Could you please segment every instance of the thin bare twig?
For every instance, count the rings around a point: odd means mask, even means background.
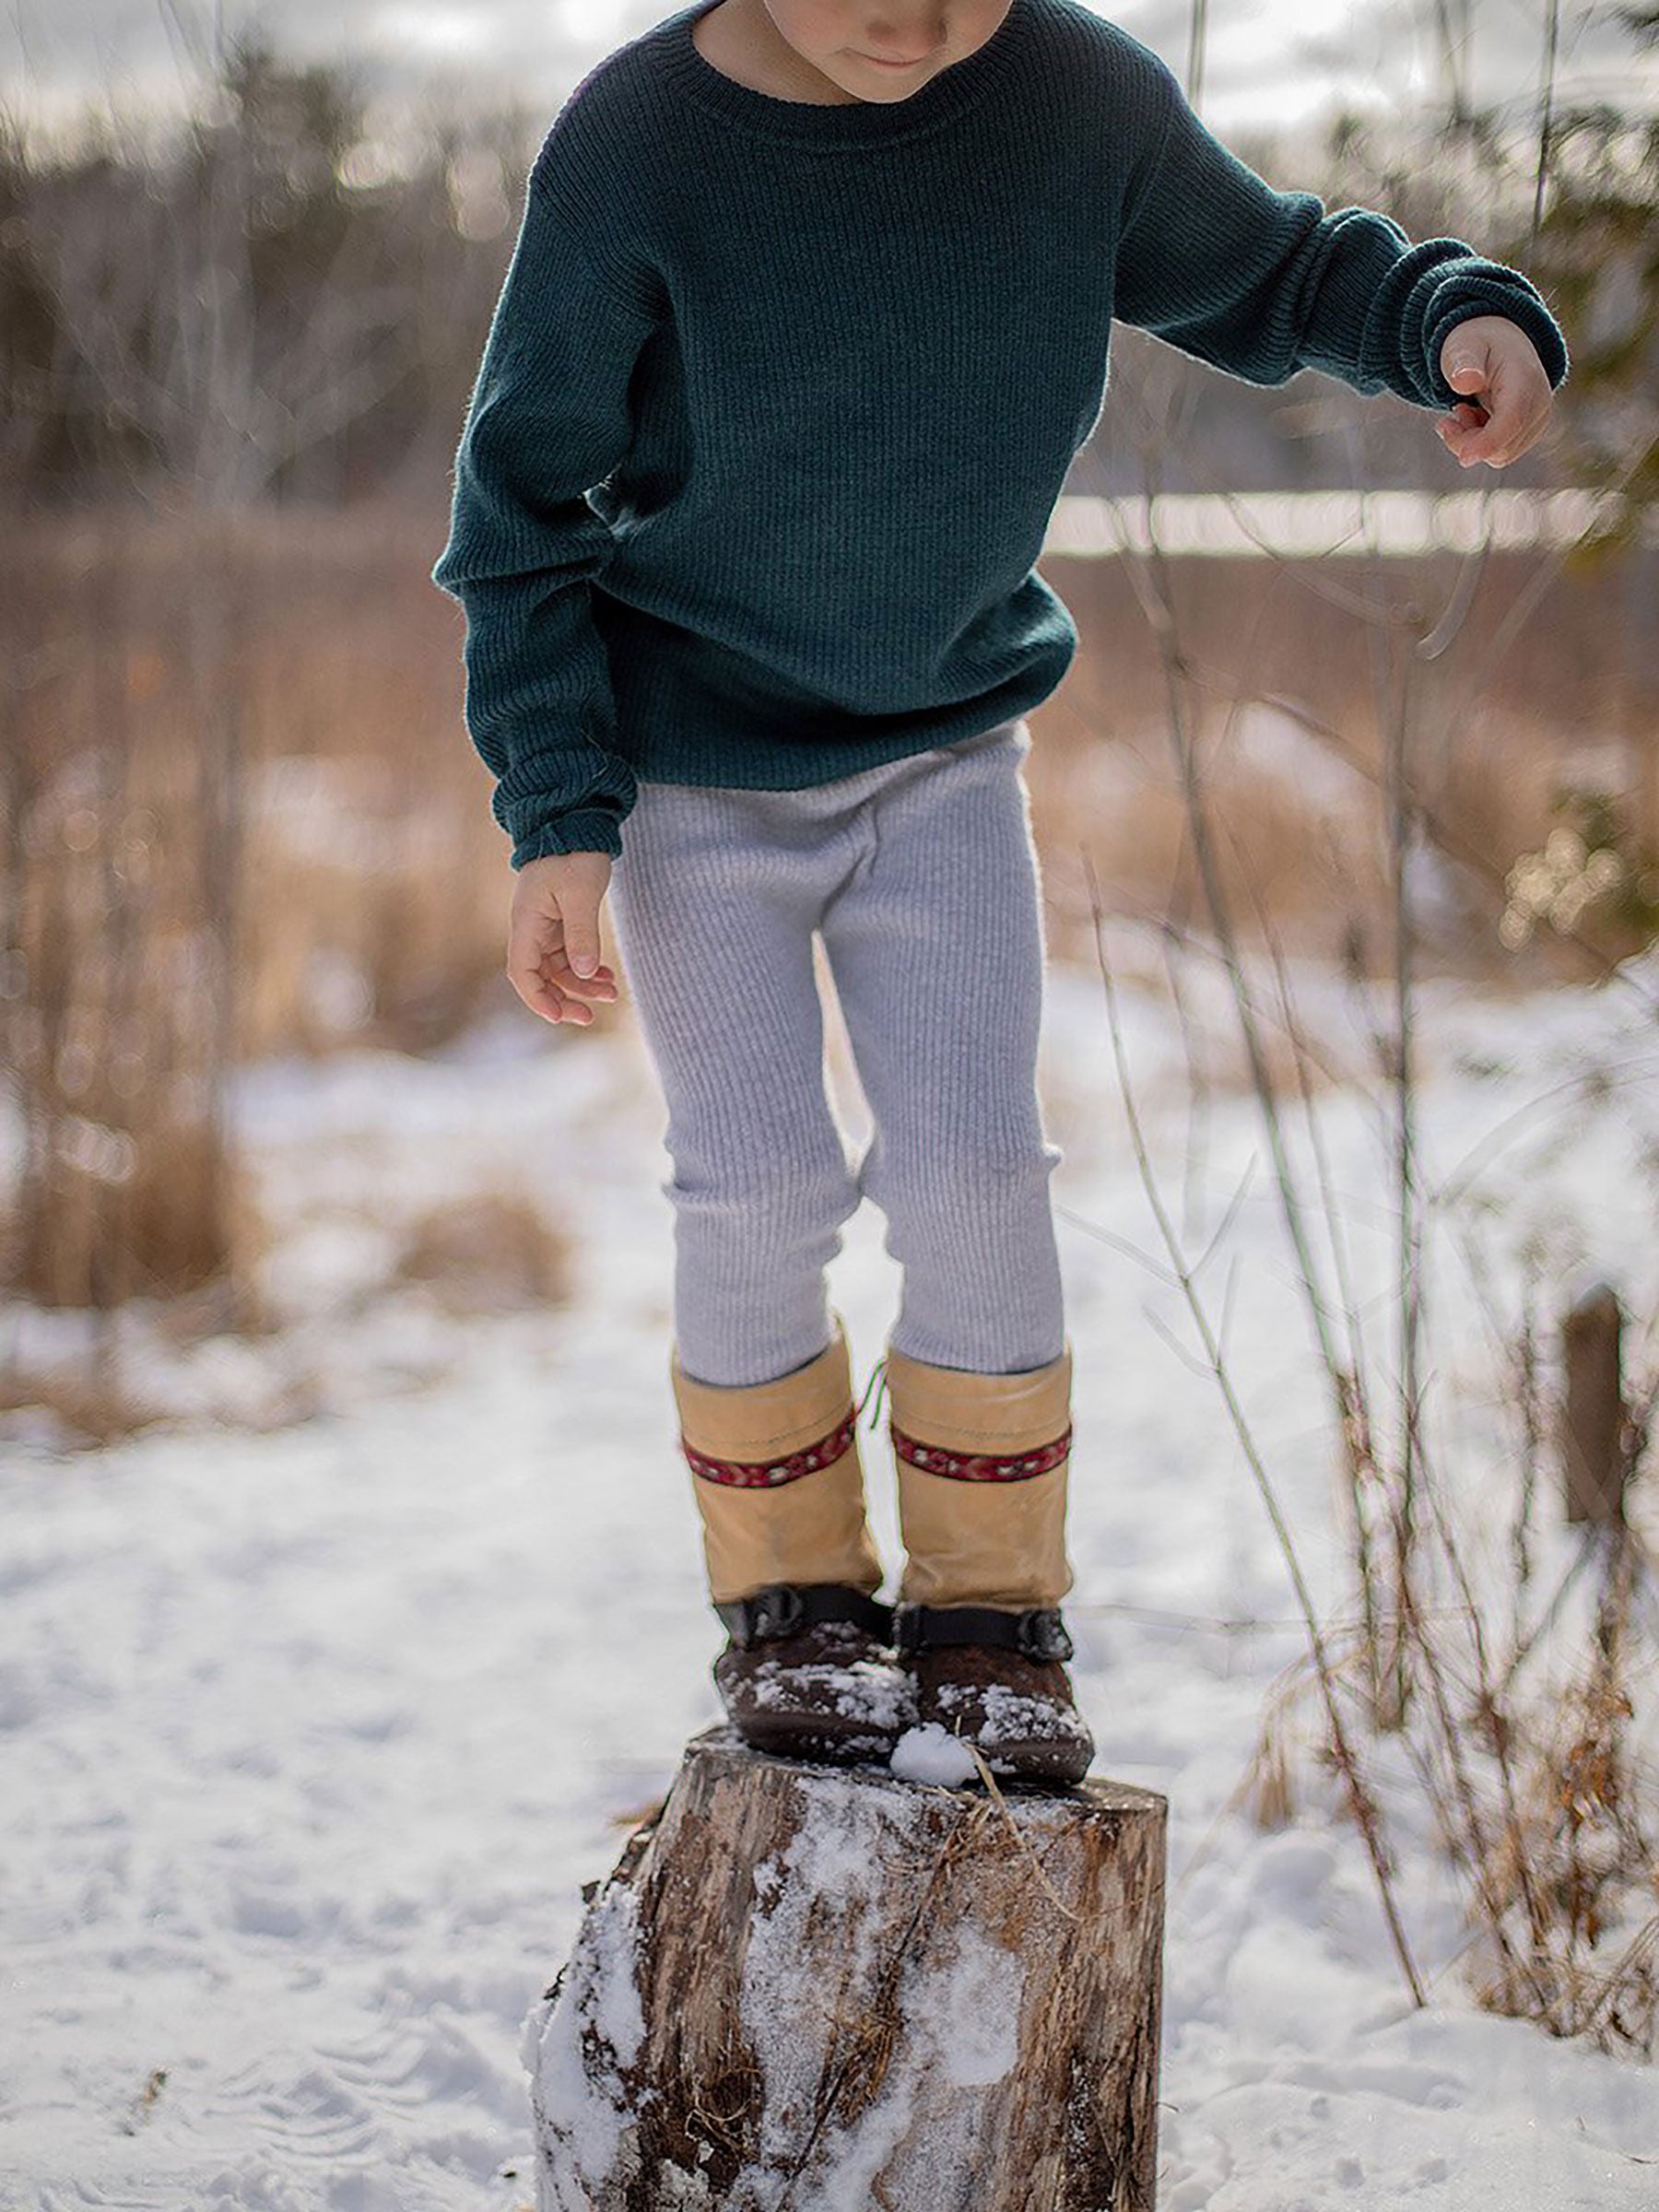
[[[1095,908],[1096,946],[1104,987],[1113,1053],[1137,1168],[1169,1256],[1205,1348],[1210,1373],[1218,1383],[1285,1561],[1302,1617],[1324,1704],[1333,1753],[1347,1785],[1349,1804],[1371,1861],[1390,1936],[1414,2003],[1420,2007],[1427,2002],[1394,1900],[1392,1877],[1375,1805],[1359,1774],[1357,1758],[1336,1699],[1326,1645],[1289,1529],[1234,1387],[1205,1304],[1196,1288],[1158,1185],[1135,1105],[1097,894]],[[1094,872],[1084,855],[1093,890]]]

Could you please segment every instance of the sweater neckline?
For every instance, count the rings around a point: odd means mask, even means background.
[[[989,88],[1026,41],[1036,0],[1015,0],[989,41],[902,100],[821,103],[783,99],[741,84],[716,68],[696,47],[691,29],[720,0],[692,0],[658,25],[667,76],[682,93],[748,136],[794,145],[854,147],[893,143],[936,128],[966,112]]]

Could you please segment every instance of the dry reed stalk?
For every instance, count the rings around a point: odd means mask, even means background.
[[[1416,2006],[1427,2002],[1397,1910],[1377,1808],[1365,1783],[1337,1701],[1324,1635],[1290,1531],[1240,1402],[1207,1309],[1198,1291],[1158,1186],[1135,1104],[1110,965],[1105,953],[1102,912],[1095,894],[1097,951],[1104,988],[1113,1055],[1137,1170],[1175,1275],[1203,1345],[1207,1370],[1218,1383],[1286,1564],[1308,1638],[1324,1706],[1331,1752],[1347,1791],[1347,1801],[1371,1861],[1392,1944]]]
[[[1181,962],[1175,957],[1179,942],[1173,901],[1178,893],[1183,912],[1191,878],[1182,867],[1171,890],[1171,908],[1168,918],[1170,925],[1159,929],[1165,971],[1181,1032],[1187,1076],[1188,1140],[1182,1149],[1184,1166],[1182,1199],[1183,1237],[1194,1233],[1194,1220],[1207,1154],[1206,1138],[1213,1093],[1208,1067],[1199,1045],[1199,1031],[1184,984]]]
[[[1512,1594],[1515,1601],[1510,1640],[1512,1645],[1521,1633],[1521,1605],[1531,1583],[1536,1499],[1548,1421],[1545,1411],[1535,1313],[1540,1289],[1538,1258],[1530,1248],[1522,1251],[1518,1331],[1512,1339],[1502,1316],[1489,1263],[1469,1218],[1453,1216],[1449,1224],[1462,1252],[1469,1281],[1487,1328],[1488,1346],[1500,1372],[1511,1380],[1518,1429],[1516,1453],[1520,1479],[1517,1513],[1511,1538]]]
[[[1518,1635],[1520,1609],[1532,1582],[1532,1541],[1546,1430],[1535,1318],[1538,1287],[1535,1270],[1529,1269],[1524,1279],[1519,1334],[1515,1348],[1516,1394],[1521,1410],[1520,1490],[1513,1536],[1515,1623]]]
[[[1360,1562],[1359,1598],[1370,1618],[1373,1603],[1366,1472],[1375,1465],[1369,1444],[1370,1419],[1361,1420],[1351,1379],[1359,1368],[1351,1347],[1345,1358],[1331,1322],[1332,1303],[1315,1260],[1253,1002],[1243,983],[1244,963],[1221,877],[1182,690],[1184,668],[1163,557],[1154,538],[1147,579],[1138,587],[1147,608],[1165,678],[1170,737],[1186,805],[1188,832],[1201,885],[1232,990],[1253,1084],[1265,1124],[1280,1205],[1322,1364],[1330,1389],[1347,1467],[1355,1529],[1368,1531]],[[1382,1702],[1382,1668],[1379,1665],[1376,1701]],[[1380,1636],[1371,1648],[1381,1653]]]
[[[1294,1007],[1282,945],[1270,915],[1258,904],[1256,918],[1274,971],[1282,1030],[1290,1042],[1300,1100],[1319,1195],[1319,1216],[1325,1227],[1348,1354],[1330,1375],[1338,1408],[1343,1461],[1347,1473],[1358,1587],[1365,1627],[1367,1653],[1376,1653],[1382,1647],[1375,1601],[1374,1512],[1385,1507],[1388,1488],[1376,1453],[1360,1303],[1347,1257],[1340,1213],[1310,1077],[1312,1056],[1306,1031]],[[1318,1286],[1307,1285],[1308,1297],[1320,1296]],[[1372,1698],[1377,1694],[1373,1669]]]
[[[1522,1830],[1514,1758],[1514,1732],[1500,1699],[1488,1645],[1483,1613],[1445,1509],[1443,1494],[1430,1467],[1428,1487],[1437,1538],[1453,1571],[1461,1598],[1457,1619],[1468,1630],[1475,1666],[1474,1687],[1465,1686],[1462,1702],[1496,1769],[1500,1797],[1499,1818],[1501,1830],[1513,1845],[1519,1845]],[[1474,1859],[1483,1901],[1488,1900],[1483,1825],[1475,1818],[1476,1786],[1465,1749],[1466,1733],[1445,1694],[1441,1653],[1413,1591],[1411,1600],[1410,1627],[1435,1703],[1436,1718],[1449,1750],[1455,1784],[1465,1810],[1465,1825],[1471,1849],[1480,1844],[1480,1857]],[[1524,1853],[1517,1860],[1519,1885],[1535,1948],[1541,1940],[1547,1916]]]
[[[1400,1336],[1398,1462],[1385,1475],[1357,1417],[1344,1426],[1351,1474],[1364,1451],[1393,1540],[1392,1605],[1384,1614],[1373,1605],[1362,1491],[1355,1485],[1365,1610],[1364,1647],[1391,1694],[1370,1701],[1372,1723],[1399,1730],[1448,1852],[1467,1880],[1476,1932],[1496,1954],[1501,2006],[1573,2033],[1583,2007],[1563,2009],[1562,1990],[1577,1976],[1575,1948],[1596,1933],[1583,1905],[1598,1877],[1573,1858],[1553,1894],[1543,1878],[1523,1805],[1514,1733],[1503,1703],[1515,1674],[1492,1653],[1470,1574],[1448,1516],[1423,1423],[1425,1233],[1431,1205],[1418,1174],[1415,1053],[1415,934],[1408,869],[1423,819],[1413,761],[1412,667],[1442,653],[1461,630],[1473,598],[1467,564],[1442,615],[1426,632],[1411,605],[1366,608],[1378,676],[1393,940],[1387,1020],[1371,1024],[1380,1065],[1390,1092],[1395,1235],[1394,1292]],[[1224,963],[1232,979],[1254,1086],[1269,1132],[1300,1277],[1339,1407],[1344,1402],[1329,1307],[1279,1134],[1278,1103],[1265,1070],[1182,696],[1191,673],[1156,544],[1136,587],[1164,674],[1171,735],[1187,809],[1189,840]],[[1256,919],[1270,949],[1332,1247],[1332,1261],[1353,1354],[1355,1414],[1369,1409],[1365,1354],[1307,1076],[1304,1040],[1290,1000],[1281,947],[1260,899]],[[1242,1427],[1222,1351],[1156,1192],[1130,1089],[1103,947],[1099,953],[1137,1167],[1236,1430]],[[1326,1702],[1332,1765],[1354,1784],[1353,1744],[1343,1732],[1333,1670],[1258,1461],[1252,1458],[1308,1619],[1314,1677]],[[1566,1765],[1571,1772],[1593,1771],[1602,1799],[1618,1771],[1618,1716],[1630,1712],[1629,1698],[1603,1696]],[[1441,1628],[1449,1610],[1423,1604],[1431,1569],[1451,1576],[1469,1656],[1469,1677],[1459,1680]],[[1524,1524],[1530,1515],[1542,1428],[1533,1357],[1524,1380]],[[1628,1589],[1622,1610],[1605,1593],[1598,1630],[1609,1670],[1629,1635]],[[1474,1760],[1477,1746],[1490,1754],[1497,1802],[1489,1811]],[[1251,1771],[1265,1782],[1275,1773],[1270,1717]],[[1376,1809],[1367,1791],[1355,1806],[1364,1827]],[[1564,1890],[1568,1976],[1559,1971]],[[1421,1691],[1425,1711],[1411,1721],[1412,1688]],[[1509,1925],[1512,1902],[1524,1913],[1520,1932]],[[1098,896],[1091,901],[1098,941],[1103,919]],[[1625,1835],[1621,1863],[1628,1865],[1635,1838]],[[1416,655],[1399,648],[1416,631]]]
[[[1382,632],[1394,694],[1385,748],[1389,869],[1393,900],[1393,1032],[1382,1064],[1394,1104],[1394,1155],[1396,1208],[1396,1293],[1399,1313],[1399,1462],[1391,1518],[1396,1620],[1408,1618],[1417,1531],[1422,1390],[1420,1358],[1424,1273],[1418,1188],[1415,1065],[1414,933],[1407,870],[1412,844],[1410,658],[1398,653],[1401,628],[1415,619],[1415,608],[1398,608]],[[1388,1694],[1378,1716],[1385,1726],[1403,1726],[1412,1686],[1404,1639],[1384,1653],[1378,1675]]]
[[[1294,1807],[1295,1784],[1289,1747],[1297,1708],[1319,1684],[1312,1652],[1306,1649],[1280,1671],[1266,1692],[1255,1747],[1233,1788],[1217,1808],[1208,1826],[1184,1863],[1171,1887],[1172,1897],[1206,1860],[1225,1819],[1241,1810],[1261,1829],[1276,1826],[1281,1812],[1287,1819]],[[1351,1697],[1356,1697],[1355,1680],[1363,1678],[1366,1632],[1362,1622],[1335,1620],[1323,1624],[1324,1650],[1333,1680]],[[1325,1766],[1343,1783],[1340,1769],[1328,1760]],[[1300,1618],[1287,1624],[1303,1629]]]
[[[1626,1683],[1632,1596],[1646,1566],[1625,1531],[1611,1525],[1595,1549],[1604,1569],[1593,1649],[1587,1668],[1554,1699],[1554,1725],[1540,1732],[1528,1778],[1525,1833],[1514,1848],[1524,1855],[1549,1911],[1538,1950],[1538,1968],[1548,1983],[1546,2004],[1531,2008],[1516,2002],[1514,1990],[1500,1983],[1488,1988],[1486,2000],[1501,2010],[1527,2010],[1560,2035],[1592,2034],[1608,2048],[1620,2041],[1651,2050],[1656,2014],[1648,1927],[1600,1974],[1587,1961],[1611,1929],[1618,1903],[1637,1889],[1655,1888],[1653,1848],[1640,1809],[1641,1776],[1629,1741],[1633,1702]],[[1512,1879],[1519,1871],[1512,1864],[1501,1870]]]
[[[1531,245],[1535,251],[1543,218],[1544,198],[1553,148],[1554,110],[1559,35],[1559,0],[1546,0],[1545,47],[1542,78],[1543,85],[1530,234]]]

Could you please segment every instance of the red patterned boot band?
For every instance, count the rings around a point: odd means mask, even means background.
[[[1069,1456],[1073,1431],[1070,1425],[1056,1438],[1033,1449],[1008,1454],[963,1453],[924,1443],[889,1423],[889,1431],[896,1456],[923,1471],[953,1479],[974,1482],[1005,1482],[1029,1479],[1052,1471]]]
[[[681,1433],[681,1449],[694,1474],[704,1479],[736,1488],[775,1488],[834,1464],[853,1448],[856,1426],[856,1411],[852,1409],[836,1429],[813,1443],[774,1461],[749,1463],[721,1459],[698,1452]]]

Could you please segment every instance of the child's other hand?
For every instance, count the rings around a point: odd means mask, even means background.
[[[1517,324],[1497,314],[1472,317],[1454,325],[1441,346],[1441,371],[1456,391],[1472,395],[1437,423],[1437,433],[1464,467],[1481,460],[1497,468],[1508,465],[1534,445],[1547,426],[1554,393],[1533,342]]]
[[[612,969],[600,963],[599,910],[610,880],[612,856],[600,851],[543,856],[516,870],[506,971],[512,986],[528,1007],[550,1022],[573,1021],[579,1026],[590,1026],[594,1015],[583,999],[615,1000],[618,987]]]

